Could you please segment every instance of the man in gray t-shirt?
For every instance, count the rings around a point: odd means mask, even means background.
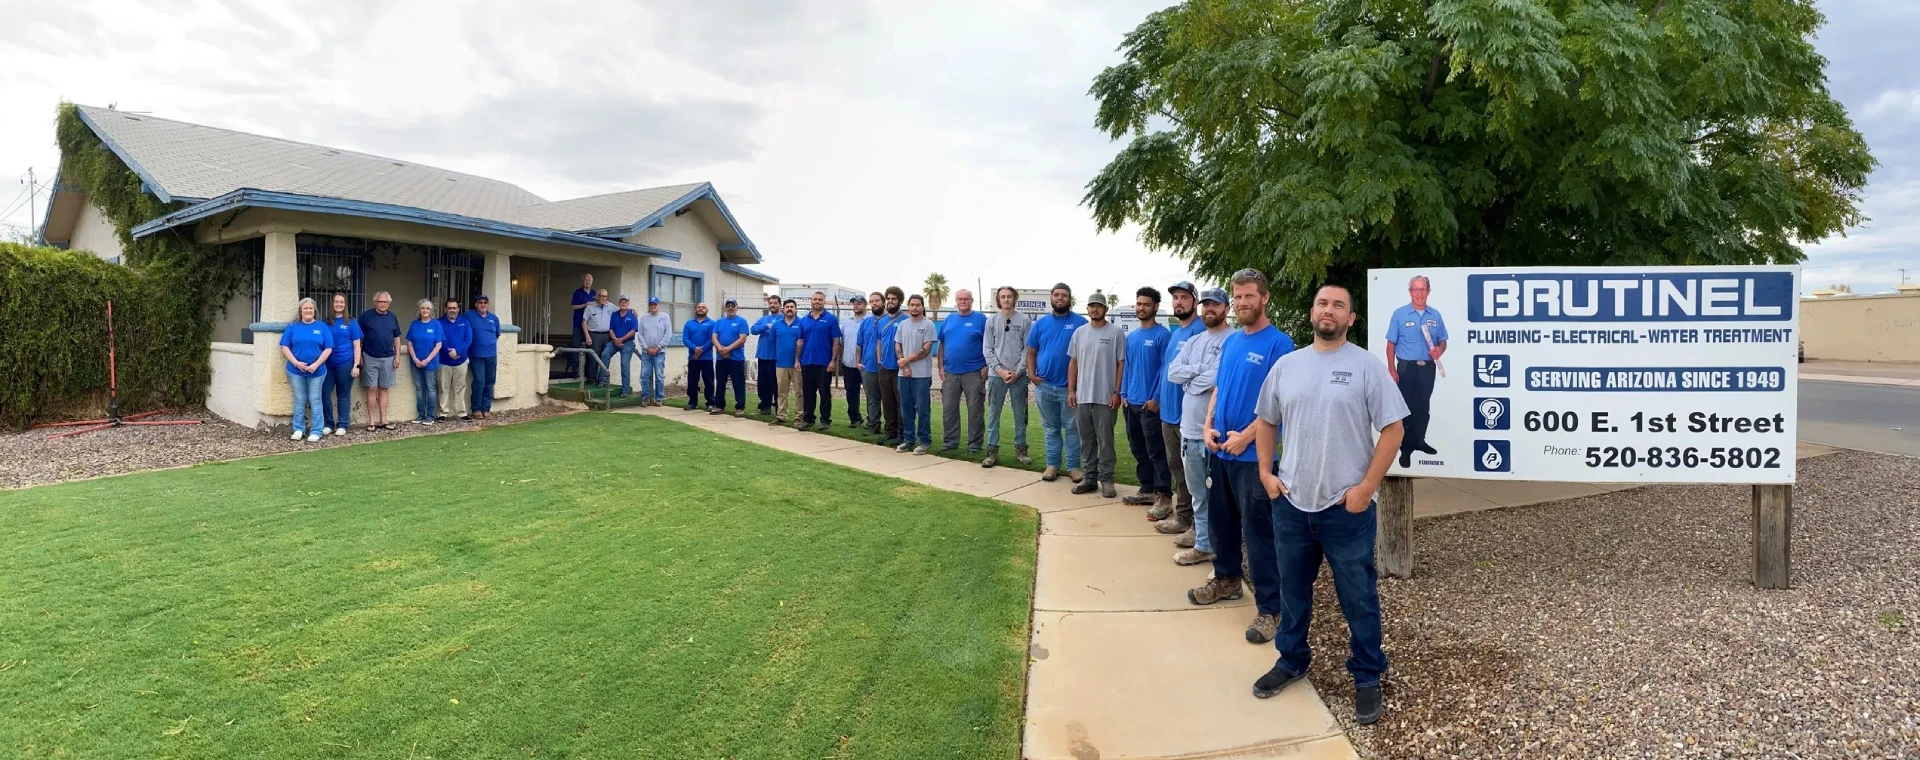
[[[1254,682],[1255,696],[1269,697],[1306,674],[1311,657],[1307,638],[1313,587],[1323,557],[1330,566],[1339,603],[1352,637],[1348,669],[1355,682],[1356,723],[1377,723],[1383,711],[1380,683],[1386,669],[1374,554],[1376,522],[1372,501],[1400,444],[1408,409],[1382,362],[1345,339],[1355,320],[1350,291],[1339,285],[1327,285],[1318,290],[1310,313],[1315,336],[1311,349],[1296,351],[1275,362],[1258,395],[1254,429],[1262,482],[1271,498],[1282,613],[1273,639],[1280,656],[1273,669]],[[1281,462],[1274,472],[1276,427],[1281,428]]]
[[[931,443],[930,416],[930,393],[934,367],[932,348],[936,333],[935,323],[925,315],[924,297],[917,294],[908,298],[907,311],[910,318],[900,322],[896,328],[894,338],[898,363],[898,388],[903,420],[901,443],[897,450],[922,455],[927,454]]]
[[[1107,307],[1104,295],[1096,292],[1087,303],[1089,323],[1074,331],[1069,342],[1068,403],[1074,408],[1083,461],[1088,468],[1081,482],[1071,490],[1075,494],[1090,493],[1098,488],[1105,499],[1115,497],[1115,422],[1120,403],[1118,394],[1119,380],[1123,375],[1126,335],[1118,325],[1106,320]]]

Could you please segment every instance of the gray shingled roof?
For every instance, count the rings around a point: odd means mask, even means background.
[[[397,205],[521,225],[572,231],[631,225],[701,185],[679,185],[552,202],[510,183],[389,158],[96,107],[82,106],[78,108],[107,142],[111,143],[169,197],[204,201],[243,188]]]

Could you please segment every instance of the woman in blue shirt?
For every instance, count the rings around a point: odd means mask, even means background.
[[[288,324],[279,341],[286,363],[286,371],[292,388],[293,406],[291,421],[294,441],[304,437],[309,443],[322,441],[324,420],[322,406],[323,385],[327,371],[326,363],[333,350],[333,335],[326,325],[316,320],[317,307],[312,298],[304,298],[299,302],[297,320]]]
[[[331,317],[325,322],[332,336],[332,352],[327,361],[326,376],[321,394],[324,401],[326,430],[335,435],[345,435],[351,423],[352,408],[351,391],[354,379],[360,375],[361,348],[363,332],[358,322],[348,311],[348,302],[345,294],[335,294],[331,301]]]
[[[434,309],[432,301],[423,299],[417,303],[418,318],[408,326],[406,337],[409,345],[410,360],[416,395],[416,417],[413,424],[434,425],[437,402],[437,379],[440,352],[443,346],[444,331],[433,315]]]

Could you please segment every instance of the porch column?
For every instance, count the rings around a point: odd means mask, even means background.
[[[260,319],[264,322],[288,322],[295,318],[294,309],[298,300],[298,275],[295,231],[269,231],[265,236],[261,283]]]
[[[483,268],[483,291],[493,299],[490,308],[499,318],[503,324],[514,324],[512,302],[513,298],[511,285],[512,279],[510,254],[502,251],[487,251]]]

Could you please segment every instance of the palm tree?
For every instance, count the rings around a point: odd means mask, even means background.
[[[928,303],[928,310],[938,312],[950,292],[949,284],[945,275],[936,272],[928,275],[923,284],[923,294]]]

